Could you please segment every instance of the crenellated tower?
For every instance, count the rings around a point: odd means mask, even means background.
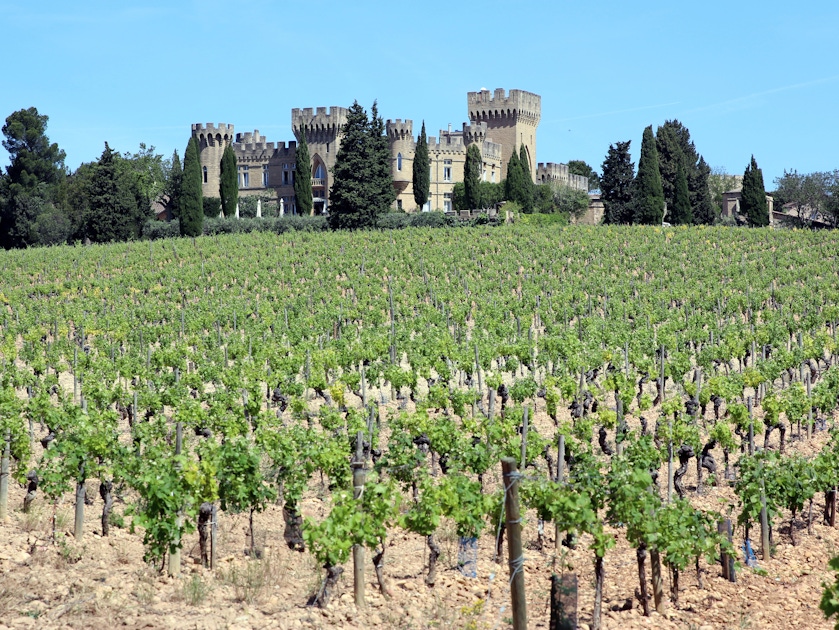
[[[217,124],[209,123],[203,124],[197,123],[191,125],[191,133],[198,141],[200,163],[202,175],[202,193],[204,197],[219,197],[220,165],[224,149],[234,142],[234,125],[222,123]]]
[[[541,116],[541,96],[524,90],[511,89],[507,94],[503,88],[498,88],[493,93],[488,90],[483,90],[476,92],[468,92],[467,97],[469,119],[473,125],[477,123],[486,123],[488,136],[496,143],[502,145],[502,179],[506,177],[506,167],[513,151],[518,152],[523,144],[527,155],[531,175],[536,182],[536,132]]]
[[[391,155],[392,173],[393,184],[397,195],[397,207],[404,209],[414,206],[413,197],[413,162],[416,144],[413,134],[411,120],[396,119],[395,121],[387,120],[386,127]]]
[[[324,107],[310,108],[293,108],[291,117],[292,129],[298,141],[305,134],[312,163],[312,178],[314,213],[326,211],[332,174],[347,118],[348,108],[333,106],[328,109]]]

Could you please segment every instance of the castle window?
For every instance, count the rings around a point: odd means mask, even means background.
[[[323,166],[322,164],[318,164],[318,165],[315,172],[315,179],[324,179],[324,171]]]
[[[397,156],[397,170],[400,171],[402,170],[402,155],[400,151]]]
[[[329,144],[331,143],[327,142],[326,145],[326,153],[329,153]]]
[[[208,171],[206,166],[204,166],[203,169],[203,182],[204,184],[208,183]]]
[[[494,166],[493,167],[491,173],[491,182],[494,183],[495,183],[495,176],[496,174]]]
[[[269,168],[267,164],[265,164],[264,166],[263,164],[262,183],[263,187],[268,187],[269,175]]]
[[[289,185],[289,171],[284,169],[283,174],[283,185]],[[288,165],[283,165],[286,166]]]
[[[249,168],[247,165],[241,167],[241,188],[249,188]]]
[[[403,203],[401,199],[398,199],[397,202],[397,209],[400,211],[404,210],[403,209]]]
[[[452,169],[451,165],[453,160],[444,160],[443,181],[448,182],[452,182]]]
[[[444,193],[444,212],[452,212],[452,193]]]

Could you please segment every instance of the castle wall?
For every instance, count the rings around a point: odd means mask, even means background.
[[[312,163],[312,176],[313,196],[315,201],[313,212],[321,212],[327,208],[332,175],[341,141],[343,127],[346,123],[348,108],[332,106],[327,111],[327,107],[293,109],[291,116],[292,129],[298,141],[305,134]],[[323,164],[325,168],[324,178],[315,178],[318,164]]]

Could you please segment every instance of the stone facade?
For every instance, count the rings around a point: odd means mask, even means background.
[[[417,208],[413,195],[413,162],[417,143],[411,120],[386,120],[386,128],[391,154],[393,182],[397,196],[394,207],[409,212],[428,210],[452,210],[452,198],[455,183],[463,181],[467,147],[478,143],[482,157],[482,180],[501,183],[506,176],[506,166],[512,153],[524,145],[534,183],[560,183],[587,191],[587,179],[568,174],[566,165],[536,163],[536,132],[541,115],[541,96],[526,91],[497,89],[493,92],[485,90],[467,93],[468,122],[459,130],[441,130],[438,136],[428,136],[430,179],[429,201],[424,208]],[[235,133],[233,124],[193,124],[192,133],[199,141],[204,197],[219,197],[219,164],[225,147],[231,143],[237,158],[240,195],[260,195],[278,200],[286,213],[296,213],[293,182],[297,142],[305,134],[312,163],[312,182],[315,214],[320,214],[328,210],[330,182],[348,111],[345,107],[292,109],[291,115],[292,129],[297,141],[275,143],[266,141],[258,132]]]

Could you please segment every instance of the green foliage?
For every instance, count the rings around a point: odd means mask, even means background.
[[[44,213],[56,213],[56,204],[59,200],[60,187],[65,175],[64,160],[65,154],[56,143],[51,143],[46,135],[48,116],[39,114],[35,107],[16,111],[7,117],[1,131],[5,137],[2,144],[9,154],[10,164],[6,169],[6,177],[0,177],[0,243],[5,248],[22,247],[39,242],[39,219]]]
[[[835,615],[839,616],[839,556],[831,559],[828,564],[831,570],[837,573],[836,581],[832,584],[823,584],[823,592],[819,607],[822,611],[828,620]],[[833,628],[839,630],[839,621],[837,621]]]
[[[169,196],[170,219],[179,217],[179,202],[183,177],[183,171],[180,159],[177,150],[174,150],[171,162],[170,176],[164,193]],[[206,212],[206,208],[203,210]]]
[[[105,148],[95,168],[88,193],[88,208],[83,220],[82,234],[95,242],[122,241],[139,237],[141,227],[150,214],[147,203],[140,189],[136,176],[129,171],[120,156],[112,151],[106,142]]]
[[[312,168],[306,135],[305,125],[299,130],[297,147],[296,152],[296,160],[293,178],[293,183],[296,200],[296,206],[298,214],[305,216],[312,214],[313,209],[312,176]]]
[[[185,153],[183,167],[183,176],[179,201],[179,216],[181,236],[198,237],[202,231],[204,212],[202,198],[202,178],[198,145],[195,137],[191,137]]]
[[[481,207],[480,185],[482,165],[482,158],[480,149],[477,143],[473,143],[468,146],[464,169],[464,201],[467,209],[476,209]]]
[[[222,210],[226,217],[232,217],[235,213],[238,200],[238,169],[236,157],[232,145],[228,144],[225,148],[222,157],[220,165],[219,194]]]
[[[518,204],[521,208],[522,212],[529,213],[533,211],[533,202],[532,181],[522,165],[519,156],[513,151],[507,165],[506,178],[504,183],[505,187],[505,198]]]
[[[744,173],[740,205],[741,211],[745,216],[750,227],[763,227],[769,225],[769,212],[762,172],[758,167],[753,155]]]
[[[430,166],[425,126],[425,122],[423,121],[420,135],[418,136],[413,163],[413,169],[412,178],[414,199],[418,210],[421,210],[428,200],[430,188]]]
[[[377,106],[374,101],[369,121],[366,112],[356,101],[349,109],[341,143],[334,168],[329,221],[332,229],[355,229],[373,227],[377,224],[378,217],[387,213],[395,197],[390,170],[390,155],[387,138],[384,134],[384,124],[378,114]]]
[[[674,225],[688,225],[693,223],[693,217],[690,202],[687,177],[684,168],[681,163],[678,165],[675,185],[674,198],[671,208],[671,212],[667,215],[668,222]]]
[[[202,208],[205,219],[215,219],[219,218],[221,211],[221,199],[218,197],[202,197]],[[235,212],[235,205],[234,210]]]
[[[569,173],[589,178],[588,179],[588,191],[590,192],[600,190],[600,178],[597,172],[583,160],[570,160],[567,165]]]
[[[601,167],[600,189],[605,209],[604,223],[611,224],[627,224],[633,222],[632,197],[632,185],[634,177],[634,165],[631,161],[629,150],[631,140],[610,145],[607,155]]]
[[[644,130],[638,167],[638,173],[633,184],[632,204],[634,209],[633,216],[633,224],[661,225],[663,219],[665,202],[659,169],[658,154],[651,125]]]
[[[274,499],[276,495],[275,489],[268,484],[262,473],[260,452],[254,448],[243,435],[223,441],[218,453],[218,471],[219,497],[222,509],[236,513],[247,510],[261,512],[266,506],[268,501]]]

